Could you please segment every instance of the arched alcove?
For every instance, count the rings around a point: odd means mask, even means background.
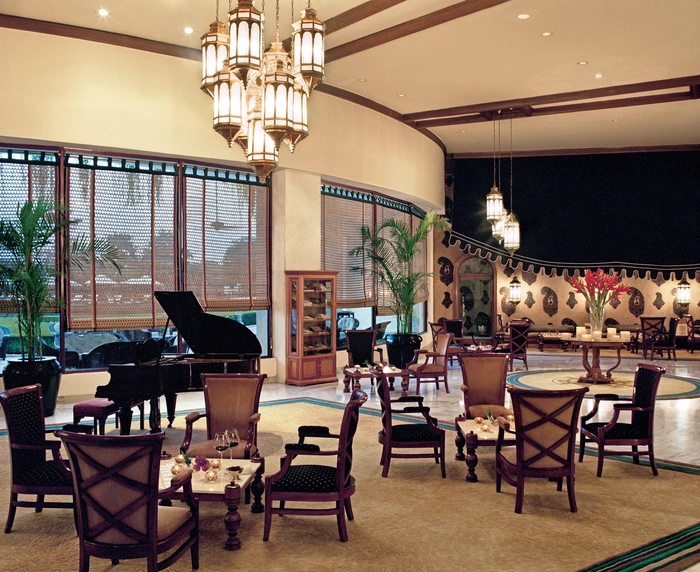
[[[464,333],[467,337],[471,335],[488,338],[492,337],[495,319],[496,281],[495,269],[492,263],[477,256],[466,255],[457,261],[454,298],[455,302],[454,316],[461,319],[464,323]]]

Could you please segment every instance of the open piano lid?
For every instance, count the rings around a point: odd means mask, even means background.
[[[203,355],[222,354],[233,356],[260,356],[262,349],[259,341],[253,332],[244,325],[234,320],[204,312],[196,297],[192,291],[155,291],[154,295],[159,303],[190,348],[194,353]]]

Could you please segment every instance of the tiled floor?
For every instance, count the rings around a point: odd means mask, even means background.
[[[700,466],[700,398],[674,400],[659,400],[656,407],[655,428],[655,445],[657,458],[692,464]],[[452,425],[454,418],[463,410],[462,395],[460,390],[461,372],[458,366],[450,367],[450,393],[446,394],[443,387],[437,391],[432,383],[423,385],[420,392],[425,396],[425,404],[431,408],[431,413],[441,421]],[[263,387],[262,402],[303,396],[344,403],[348,397],[343,392],[343,385],[340,381],[336,384],[325,384],[303,387],[297,387],[280,383],[268,383]],[[581,354],[553,353],[530,351],[528,355],[529,369],[581,369]],[[700,360],[690,360],[680,359],[676,362],[663,359],[656,362],[664,366],[669,374],[700,379]],[[178,398],[178,410],[203,409],[202,392],[181,394]],[[55,416],[47,419],[47,423],[65,423],[72,420],[72,403],[58,403]],[[632,372],[639,360],[636,356],[625,357],[619,369]],[[366,386],[370,398],[366,407],[380,409],[376,391]],[[601,407],[601,419],[610,419],[611,407]],[[589,411],[594,401],[587,398],[584,402],[582,413]],[[516,372],[525,370],[520,362],[516,362]],[[0,429],[6,426],[0,412]],[[681,359],[684,352],[678,352]]]

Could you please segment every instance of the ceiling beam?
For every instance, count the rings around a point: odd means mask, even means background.
[[[533,107],[539,105],[617,96],[622,95],[693,86],[700,84],[700,75],[675,78],[585,90],[552,94],[521,99],[506,100],[440,109],[428,111],[405,114],[407,120],[419,120],[468,114],[496,110],[506,110],[514,108]]]
[[[700,145],[694,145],[689,145],[647,146],[637,146],[597,148],[559,149],[523,151],[513,151],[513,157],[561,156],[576,155],[608,154],[625,153],[668,152],[700,152]],[[474,152],[472,153],[456,153],[452,155],[455,159],[493,159],[493,152]]]
[[[347,27],[403,2],[406,0],[368,0],[362,4],[330,18],[325,22],[327,35],[331,34],[343,28]]]
[[[463,0],[463,1],[397,25],[326,50],[325,61],[327,63],[373,48],[398,39],[445,23],[510,1],[511,0]]]

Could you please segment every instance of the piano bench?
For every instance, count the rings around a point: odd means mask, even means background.
[[[89,400],[75,404],[73,408],[73,422],[76,426],[83,417],[92,417],[94,420],[94,428],[95,434],[105,435],[105,424],[108,417],[118,412],[118,405],[106,398],[94,398]],[[132,403],[132,407],[137,406],[140,412],[140,427],[142,431],[145,427],[144,420],[144,401]],[[116,427],[119,428],[119,419],[116,415]]]

